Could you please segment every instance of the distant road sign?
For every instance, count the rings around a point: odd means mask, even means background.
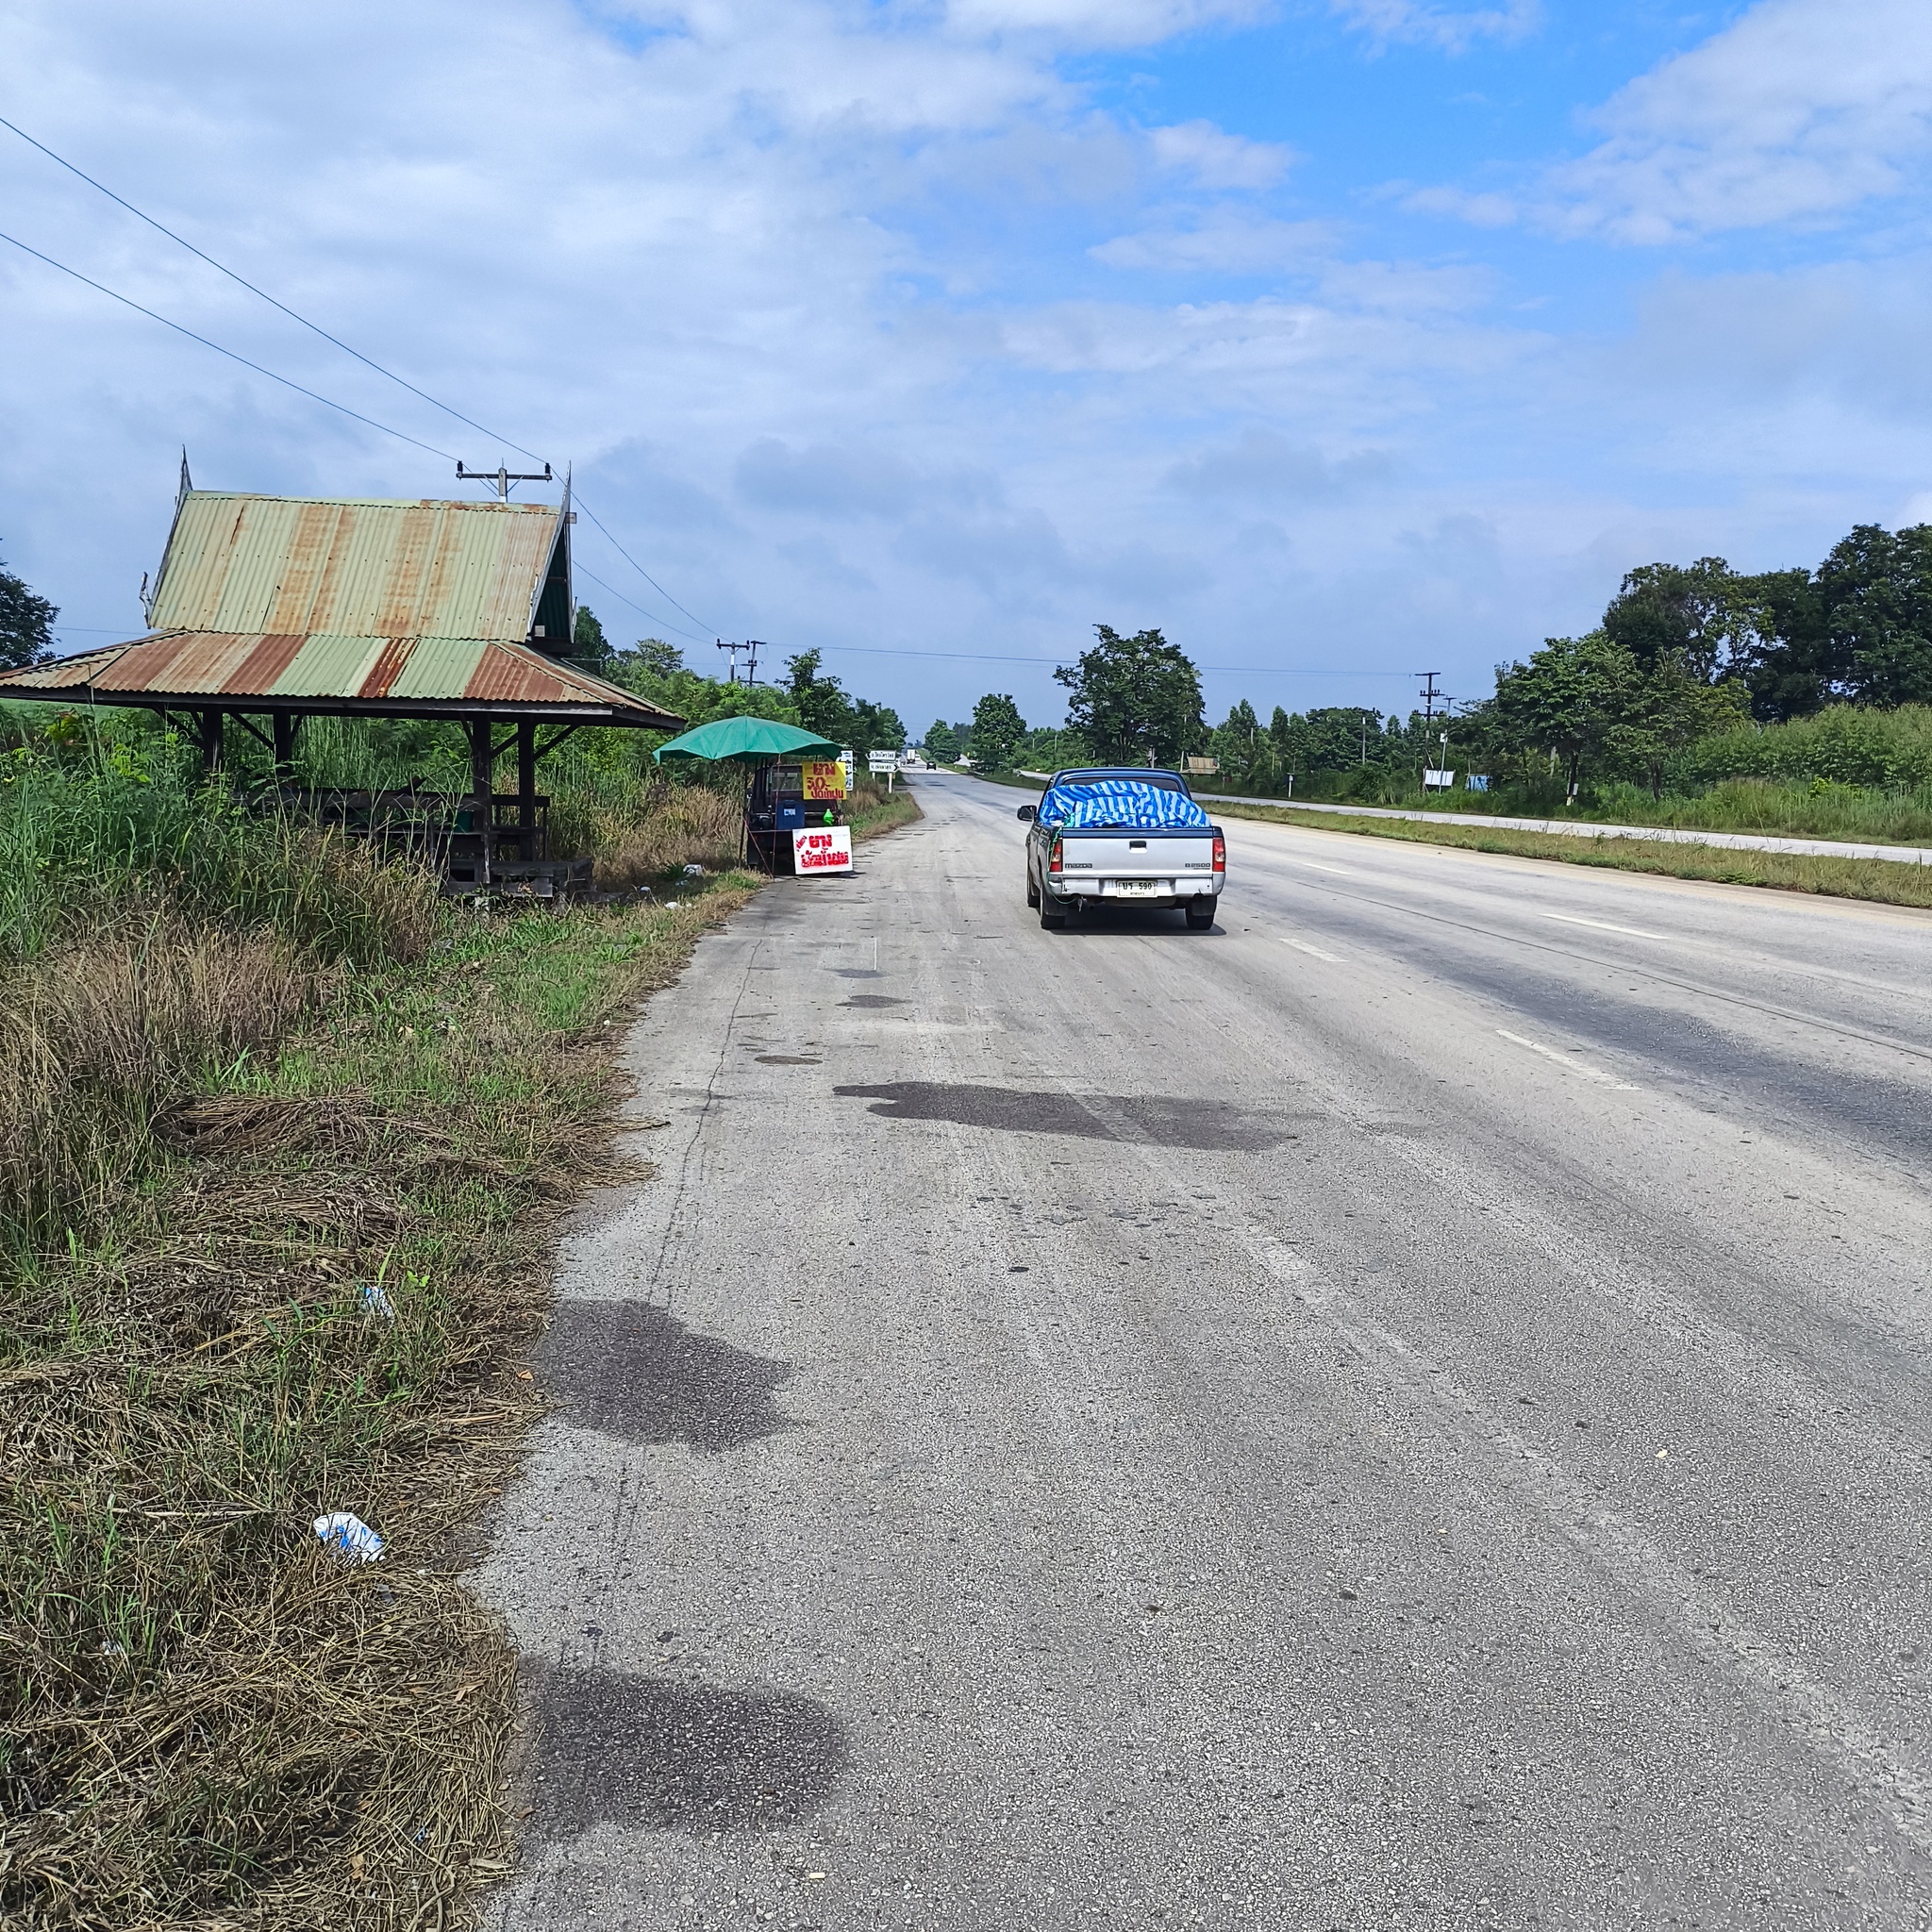
[[[898,769],[901,754],[892,750],[874,750],[868,754],[869,772],[875,774],[891,772]]]

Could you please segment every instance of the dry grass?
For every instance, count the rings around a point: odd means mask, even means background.
[[[69,1225],[85,1225],[91,1207],[110,1198],[144,1159],[154,1115],[172,1095],[277,1042],[312,998],[316,980],[285,940],[265,929],[243,933],[192,925],[175,911],[158,910],[85,938],[74,938],[11,972],[0,985],[0,1226],[29,1241],[58,1239]]]
[[[15,1280],[0,1357],[0,1923],[39,1932],[433,1926],[466,1923],[475,1889],[503,1875],[512,1855],[502,1784],[515,1667],[502,1633],[458,1584],[459,1530],[506,1481],[540,1403],[518,1365],[543,1317],[556,1217],[579,1188],[609,1178],[610,1057],[596,1041],[642,993],[676,975],[698,935],[746,898],[750,883],[726,879],[679,908],[486,919],[445,913],[445,945],[430,965],[324,982],[306,1034],[208,1092],[179,1091],[146,1105],[159,1172],[103,1201],[92,1245],[41,1254]],[[351,1509],[389,1540],[385,1561],[346,1571],[321,1557],[309,1520]]]
[[[621,818],[609,812],[595,813],[592,828],[597,889],[622,891],[661,881],[665,874],[693,862],[717,871],[738,864],[741,849],[742,809],[739,796],[696,784],[653,787],[636,816]]]
[[[1297,826],[1680,877],[1867,900],[1916,908],[1932,907],[1932,865],[1886,860],[1780,854],[1603,836],[1548,834],[1413,821],[1370,819],[1218,802],[1216,813]]]

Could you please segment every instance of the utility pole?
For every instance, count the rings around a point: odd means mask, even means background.
[[[1438,671],[1413,674],[1424,680],[1424,689],[1421,694],[1424,704],[1424,763],[1422,771],[1426,772],[1426,745],[1431,733],[1436,705],[1444,695],[1438,688]]]
[[[458,480],[472,480],[485,483],[490,486],[500,501],[507,503],[509,497],[509,485],[518,482],[548,482],[554,480],[551,467],[547,462],[542,473],[509,473],[501,464],[494,473],[467,469],[459,458],[456,469]]]
[[[734,686],[738,683],[738,653],[746,647],[741,642],[736,641],[724,641],[721,639],[716,641],[716,648],[729,653],[730,666],[726,681]]]
[[[748,654],[747,675],[747,686],[757,686],[758,652],[770,647],[764,641],[746,640],[746,647]]]

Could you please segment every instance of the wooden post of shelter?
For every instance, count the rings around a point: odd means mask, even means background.
[[[274,777],[276,783],[285,782],[291,774],[301,713],[278,710],[271,715],[273,744]]]
[[[211,776],[221,766],[223,748],[223,712],[215,708],[199,710],[199,747],[204,772]]]
[[[479,840],[475,882],[478,888],[487,890],[491,883],[494,836],[493,805],[493,734],[491,722],[487,716],[471,719],[469,725],[473,770],[473,828]]]
[[[537,849],[536,724],[533,719],[519,720],[515,728],[520,835],[518,851],[522,860],[530,861],[541,857]]]

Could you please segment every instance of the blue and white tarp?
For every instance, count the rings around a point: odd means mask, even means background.
[[[1105,779],[1048,788],[1037,813],[1041,821],[1069,830],[1106,827],[1142,829],[1205,829],[1212,823],[1201,807],[1182,791],[1133,780]]]

